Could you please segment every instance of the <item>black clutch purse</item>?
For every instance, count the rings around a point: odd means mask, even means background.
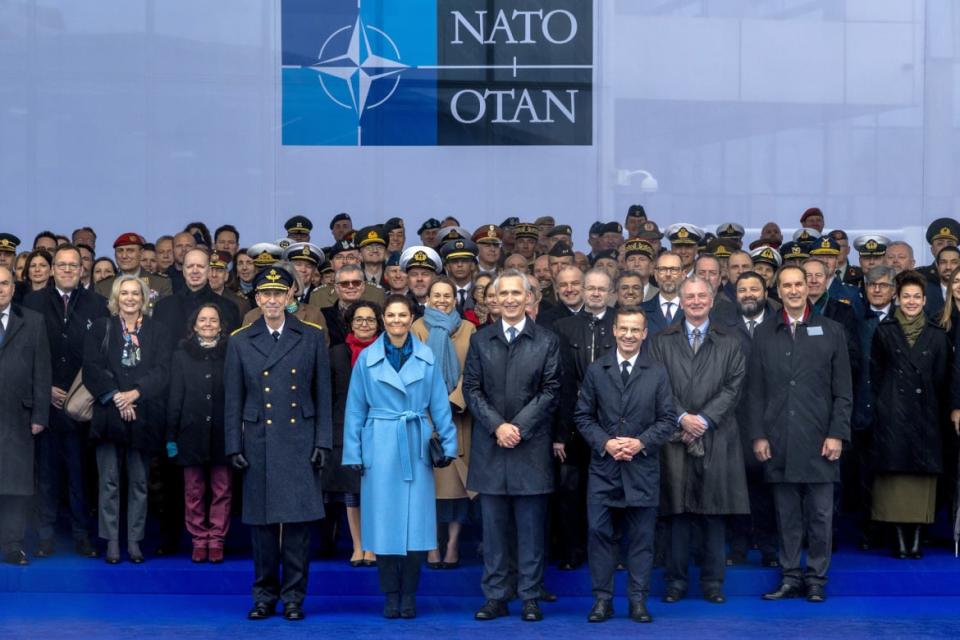
[[[450,463],[445,454],[438,438],[431,437],[429,443],[429,452],[431,464],[435,468],[442,468],[448,466]]]

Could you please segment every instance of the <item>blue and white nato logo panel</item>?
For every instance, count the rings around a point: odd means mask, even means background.
[[[282,142],[292,146],[592,145],[593,83],[593,0],[282,0]]]

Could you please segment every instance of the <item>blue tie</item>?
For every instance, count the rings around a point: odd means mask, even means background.
[[[509,338],[508,342],[511,343],[516,339],[518,332],[517,327],[510,326],[507,331]]]

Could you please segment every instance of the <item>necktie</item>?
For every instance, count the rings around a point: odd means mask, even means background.
[[[748,320],[747,324],[748,332],[751,338],[754,336],[754,332],[757,324],[755,320]]]
[[[795,338],[796,334],[796,330],[798,323],[798,321],[791,321],[790,326],[791,334],[792,338]]]
[[[698,351],[702,344],[702,334],[698,328],[693,330],[692,335],[692,343],[691,345],[695,355]]]
[[[459,289],[457,293],[458,295],[458,301],[457,305],[461,310],[464,306],[466,301],[466,289]]]
[[[621,365],[621,380],[625,386],[628,382],[630,374],[629,367],[630,369],[630,362],[625,360]]]
[[[0,345],[2,345],[4,341],[5,333],[4,319],[7,317],[7,312],[3,312],[5,313],[0,314]]]
[[[68,315],[68,310],[70,298],[70,295],[65,293],[62,296],[63,303],[64,319],[66,319]]]
[[[278,342],[280,338],[280,332],[278,331],[273,331],[271,334],[275,342]]]
[[[673,302],[666,302],[667,310],[665,314],[665,317],[667,324],[671,324],[673,317],[673,313],[672,308],[674,304]]]
[[[510,327],[509,327],[507,331],[509,336],[509,343],[511,343],[516,339],[518,332],[516,328],[512,326]]]

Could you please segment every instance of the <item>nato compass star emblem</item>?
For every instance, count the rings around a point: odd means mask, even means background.
[[[355,111],[359,120],[367,109],[374,109],[390,99],[399,84],[400,74],[410,67],[400,62],[400,53],[395,43],[383,30],[364,24],[359,15],[353,26],[347,25],[334,32],[324,43],[318,55],[318,62],[309,67],[318,72],[319,80],[327,96],[341,107]],[[374,84],[380,82],[386,83],[392,79],[392,86],[373,97]],[[371,39],[381,45],[377,49],[386,55],[377,55],[371,45]],[[346,51],[342,50],[346,39]]]

